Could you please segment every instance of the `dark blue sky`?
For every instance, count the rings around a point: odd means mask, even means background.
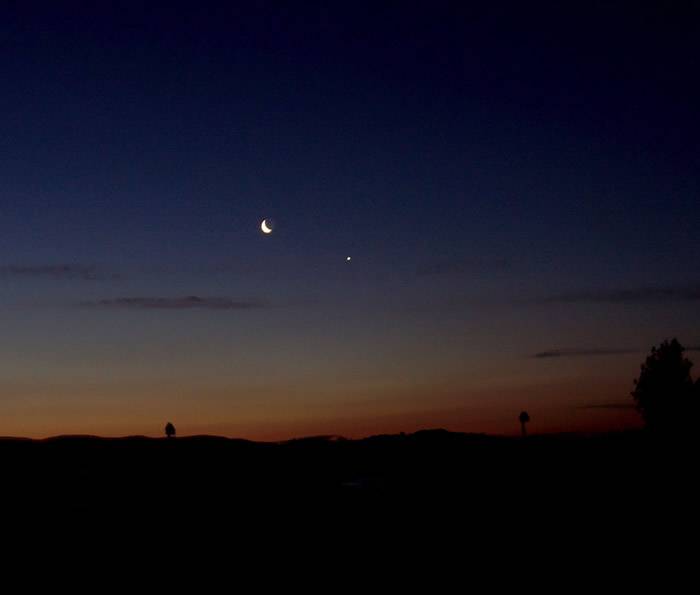
[[[143,431],[172,404],[191,428],[258,436],[382,430],[459,418],[458,428],[508,431],[517,394],[556,394],[551,384],[603,386],[571,399],[549,416],[551,426],[567,427],[567,415],[593,398],[627,399],[609,387],[630,384],[641,356],[604,357],[610,373],[597,378],[601,358],[577,357],[574,367],[545,368],[527,356],[550,349],[643,351],[669,334],[691,344],[700,344],[699,149],[699,3],[676,2],[641,8],[630,3],[490,3],[469,8],[460,3],[195,3],[9,3],[0,24],[0,194],[0,303],[5,330],[6,433],[63,432],[60,424],[26,422],[26,413],[47,406],[69,431],[127,432],[129,424]],[[482,394],[493,384],[507,388],[502,406]],[[263,237],[258,228],[262,217],[275,219],[275,233]],[[119,417],[122,399],[134,401],[131,417]],[[96,393],[112,395],[99,405],[90,400]]]

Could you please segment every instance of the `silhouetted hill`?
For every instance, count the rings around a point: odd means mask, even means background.
[[[660,443],[642,431],[587,436],[571,435],[530,436],[526,439],[450,432],[440,429],[397,435],[379,435],[353,441],[335,436],[318,436],[276,443],[263,443],[205,435],[171,439],[136,436],[109,439],[93,436],[58,436],[42,440],[0,439],[3,486],[2,499],[8,509],[81,514],[192,516],[270,514],[300,515],[300,511],[331,510],[329,518],[407,506],[417,514],[476,514],[480,520],[516,518],[519,510],[543,519],[556,514],[570,515],[605,514],[610,505],[630,509],[641,502],[640,492],[648,499],[656,486],[663,485],[666,493],[681,494],[678,501],[697,493],[689,481],[692,456],[684,443]]]

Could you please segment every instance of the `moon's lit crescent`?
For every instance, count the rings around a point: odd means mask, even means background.
[[[272,228],[268,227],[266,219],[263,219],[262,223],[261,224],[261,230],[264,232],[262,233],[268,234],[272,232]]]

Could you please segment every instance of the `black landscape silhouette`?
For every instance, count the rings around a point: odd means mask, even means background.
[[[13,509],[115,516],[139,514],[189,516],[210,515],[237,516],[244,510],[274,506],[279,512],[296,506],[341,508],[347,512],[394,502],[454,507],[459,511],[474,510],[507,516],[523,506],[546,517],[563,508],[608,511],[610,506],[633,506],[640,492],[650,496],[649,486],[662,482],[664,492],[690,497],[691,477],[686,474],[691,460],[685,441],[662,441],[642,430],[594,435],[562,435],[530,436],[526,439],[457,433],[438,429],[399,435],[381,435],[355,441],[332,437],[312,437],[280,443],[261,443],[211,436],[180,437],[176,440],[143,437],[103,438],[88,436],[63,436],[42,440],[0,439],[5,504]]]

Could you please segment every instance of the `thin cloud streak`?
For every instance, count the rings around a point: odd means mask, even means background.
[[[456,258],[452,259],[446,259],[422,265],[416,271],[418,276],[444,276],[470,274],[486,274],[504,270],[509,268],[511,263],[505,258]]]
[[[264,303],[257,300],[236,300],[225,297],[211,297],[188,296],[184,297],[125,297],[83,302],[79,305],[86,308],[109,309],[152,310],[189,310],[193,309],[216,310],[246,310],[259,309],[269,307]]]
[[[42,265],[0,265],[0,279],[41,279],[64,280],[77,280],[90,281],[120,278],[117,273],[104,271],[95,265],[73,264],[46,264]]]
[[[651,287],[645,287],[611,290],[590,290],[559,294],[546,297],[539,300],[543,303],[617,303],[621,304],[650,303],[662,303],[670,301],[700,301],[700,283],[681,286]]]
[[[582,410],[607,409],[605,410],[616,409],[634,409],[635,405],[631,403],[621,403],[598,403],[586,404],[576,407],[577,409]]]
[[[538,359],[572,357],[591,357],[598,356],[619,355],[639,353],[639,350],[631,349],[561,349],[557,350],[549,350],[536,353],[531,357]]]

